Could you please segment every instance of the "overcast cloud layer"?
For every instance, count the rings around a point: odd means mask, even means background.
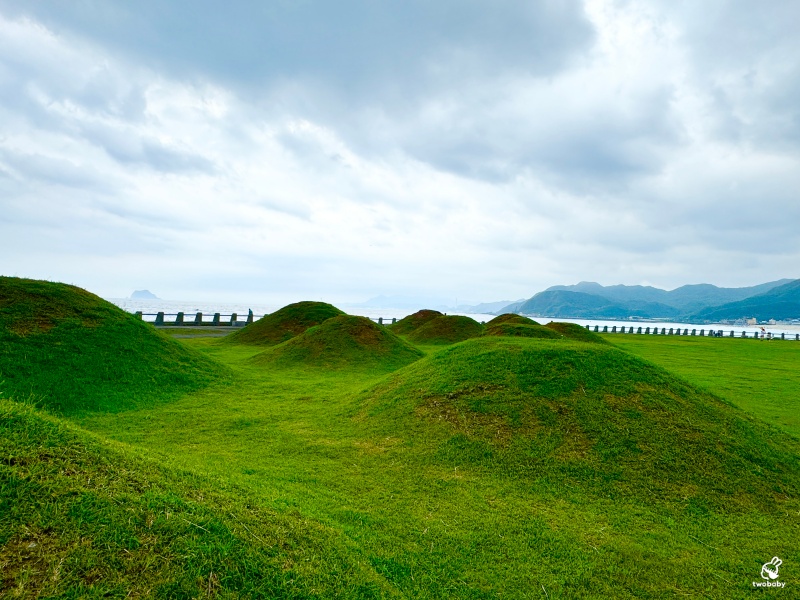
[[[793,0],[767,2],[644,0],[362,1],[180,2],[86,0],[68,3],[0,0],[0,274],[68,281],[110,298],[146,287],[164,298],[278,302],[307,298],[347,303],[383,293],[483,301],[527,297],[550,285],[589,280],[673,288],[690,282],[740,286],[800,275],[800,21],[800,3]]]

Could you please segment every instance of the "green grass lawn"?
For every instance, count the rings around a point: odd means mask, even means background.
[[[796,596],[800,580],[800,446],[796,402],[800,343],[624,335],[587,336],[568,327],[548,329],[548,337],[481,336],[455,344],[409,345],[409,335],[437,317],[426,312],[397,325],[401,335],[316,302],[292,305],[244,335],[175,340],[75,287],[0,277],[0,589],[0,597],[317,598],[749,598],[764,562],[780,556],[784,598]]]
[[[209,387],[171,403],[145,410],[87,416],[79,422],[87,429],[141,449],[166,464],[206,476],[219,477],[249,490],[269,511],[296,511],[344,534],[373,569],[403,596],[417,598],[623,598],[687,596],[719,598],[745,597],[763,562],[778,554],[787,563],[800,560],[797,490],[784,491],[776,479],[776,503],[759,504],[735,489],[723,490],[717,499],[697,495],[697,482],[651,482],[646,471],[636,481],[615,482],[613,472],[550,469],[545,460],[554,441],[538,437],[542,444],[499,451],[457,423],[426,424],[394,414],[384,419],[364,411],[365,389],[392,385],[383,372],[298,370],[274,370],[249,360],[261,349],[206,340],[186,340],[186,344],[231,368],[236,383]],[[481,432],[498,424],[499,437],[508,434],[493,415],[476,423]],[[426,347],[428,354],[446,352],[448,348]],[[513,459],[516,451],[526,453],[523,462]]]
[[[742,339],[675,336],[658,336],[607,334],[603,338],[627,351],[634,353],[679,375],[697,385],[705,388],[758,418],[800,438],[800,343],[795,341]]]
[[[342,533],[294,511],[277,511],[255,500],[225,477],[208,478],[173,469],[142,456],[142,450],[107,442],[21,403],[0,399],[0,598],[190,598],[205,597],[298,598],[358,598],[393,597],[393,590],[352,550]]]

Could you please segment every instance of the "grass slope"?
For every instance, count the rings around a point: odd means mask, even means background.
[[[538,324],[523,324],[511,322],[505,322],[494,325],[487,325],[485,329],[484,335],[498,337],[525,337],[534,338],[561,339],[563,336],[558,332]]]
[[[406,365],[420,358],[423,353],[400,338],[385,327],[377,325],[366,317],[346,315],[340,315],[325,321],[283,344],[256,356],[253,360],[262,364],[268,364],[273,366],[333,369],[363,369],[393,370]]]
[[[286,306],[273,313],[265,316],[244,328],[226,337],[226,341],[231,343],[270,346],[282,343],[331,318],[345,314],[340,310],[327,303],[308,301],[303,301]]]
[[[74,427],[68,427],[24,404],[0,399],[0,596],[12,598],[137,598],[264,597],[279,598],[372,598],[391,595],[381,577],[359,560],[334,531],[299,515],[281,513],[253,505],[253,499],[224,483],[186,474],[178,475],[117,446],[113,447]]]
[[[778,427],[800,439],[800,346],[797,342],[776,340],[768,341],[688,336],[657,336],[609,334],[602,336],[616,346],[661,366],[701,387],[709,390],[742,409]]]
[[[225,371],[222,367],[95,295],[76,287],[58,283],[0,276],[0,394],[22,398],[32,397],[48,410],[64,413],[87,411],[119,411],[150,403],[158,399],[171,398],[202,387],[219,378]]]
[[[494,318],[487,323],[486,324],[487,327],[503,324],[534,325],[541,325],[537,321],[525,316],[513,313],[505,313]]]
[[[483,335],[483,325],[468,317],[453,315],[441,315],[430,320],[416,329],[407,336],[411,342],[420,344],[443,345],[455,343]]]
[[[727,404],[636,357],[609,346],[562,341],[481,339],[460,344],[431,356],[399,372],[366,394],[364,401],[374,419],[387,419],[395,426],[402,420],[451,423],[453,437],[439,450],[462,463],[529,477],[568,481],[599,494],[699,507],[739,510],[753,506],[773,511],[788,495],[796,498],[800,490],[800,445],[754,421]]]
[[[605,344],[609,343],[603,337],[595,333],[591,332],[586,328],[574,323],[551,322],[544,326],[554,331],[569,339],[590,343]]]
[[[562,598],[749,597],[762,565],[776,555],[783,559],[782,581],[795,586],[789,566],[800,561],[796,539],[800,538],[797,468],[798,442],[741,415],[734,409],[646,362],[611,347],[561,340],[484,338],[432,349],[427,357],[388,375],[382,370],[271,369],[250,360],[258,348],[206,340],[186,340],[237,372],[234,387],[212,386],[169,404],[118,415],[98,414],[83,416],[81,423],[98,433],[156,452],[167,465],[213,474],[246,487],[257,499],[256,506],[301,511],[340,533],[397,594],[411,598]]]
[[[407,335],[414,331],[423,325],[436,318],[443,315],[441,312],[435,310],[423,309],[398,321],[394,324],[390,326],[391,330],[396,334],[401,335]]]

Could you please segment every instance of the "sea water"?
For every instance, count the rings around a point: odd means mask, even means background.
[[[157,312],[164,312],[166,316],[184,312],[186,321],[191,321],[197,312],[203,313],[204,321],[209,321],[214,313],[221,313],[223,322],[233,313],[237,313],[237,318],[241,322],[247,319],[248,310],[252,310],[256,319],[280,309],[280,305],[261,304],[217,303],[192,301],[143,300],[108,298],[109,301],[130,313],[141,311],[146,321],[154,321]],[[737,326],[728,324],[693,324],[680,322],[556,318],[546,317],[533,317],[538,323],[546,324],[552,321],[575,323],[584,326],[589,326],[592,332],[597,325],[601,332],[606,325],[609,331],[616,325],[618,331],[623,325],[628,332],[631,326],[636,331],[640,326],[644,332],[646,327],[668,330],[672,329],[704,331],[721,330],[726,338],[732,330],[737,338],[744,331],[751,337],[763,328],[774,336],[780,337],[781,333],[793,339],[800,331],[800,325],[790,325],[786,324]],[[341,305],[337,307],[350,315],[363,316],[376,320],[382,318],[389,323],[393,318],[398,320],[416,311],[412,309],[368,308],[357,306]],[[496,315],[456,312],[447,312],[447,314],[462,315],[484,323],[490,321]],[[175,319],[167,316],[166,321]]]

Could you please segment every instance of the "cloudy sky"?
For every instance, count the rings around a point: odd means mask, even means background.
[[[692,282],[740,287],[800,274],[800,3],[795,0],[748,1],[740,0],[414,0],[130,1],[116,0],[0,0],[0,274],[67,281],[107,297],[123,297],[142,287],[170,299],[281,302],[302,299],[356,302],[381,294],[482,301],[527,297],[551,285],[590,281],[675,287]]]

